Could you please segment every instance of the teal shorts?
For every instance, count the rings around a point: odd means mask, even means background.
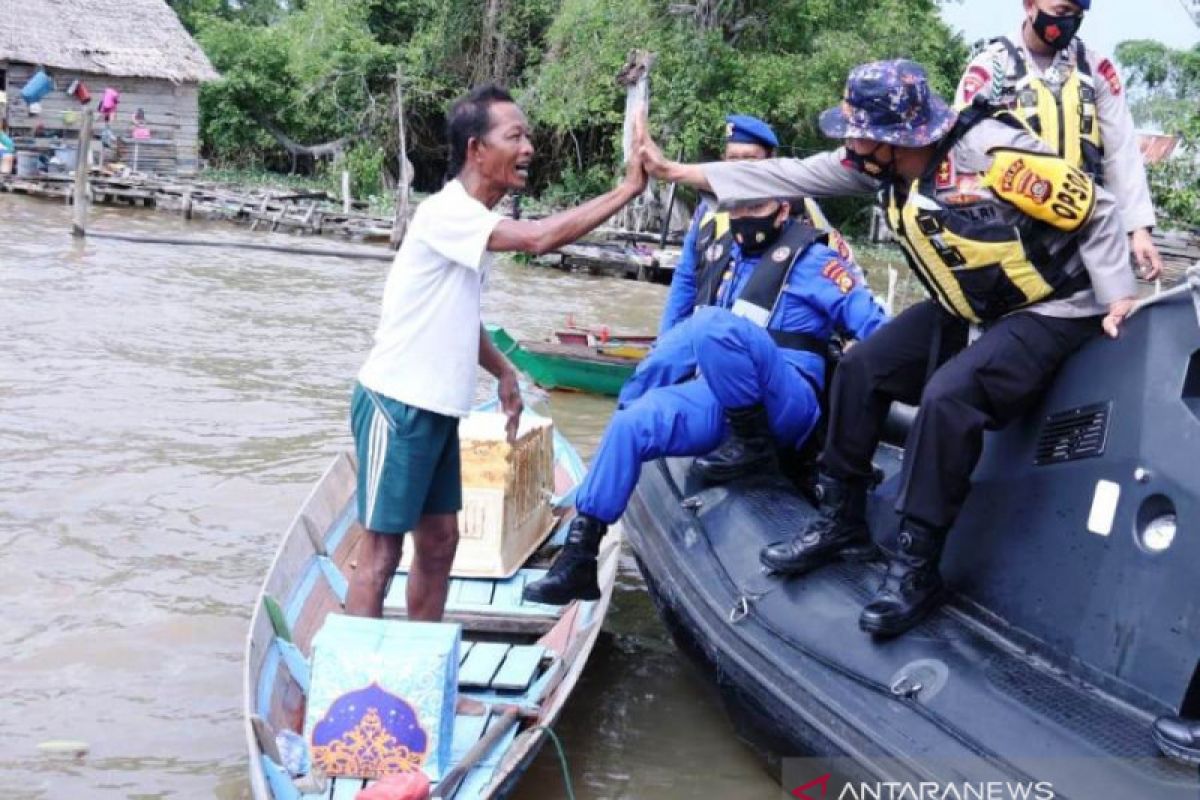
[[[457,418],[414,407],[371,391],[356,382],[351,405],[351,422],[358,460],[357,483],[358,518],[364,527],[377,533],[402,534],[413,529],[422,515],[457,513],[462,507],[461,469]]]

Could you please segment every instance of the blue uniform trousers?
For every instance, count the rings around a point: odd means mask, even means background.
[[[814,429],[820,413],[816,384],[786,359],[767,331],[723,309],[706,307],[671,332],[670,350],[683,350],[683,331],[691,343],[691,360],[701,375],[678,384],[651,386],[639,382],[637,393],[622,394],[622,404],[606,428],[588,473],[577,492],[576,509],[609,525],[621,517],[639,478],[642,463],[666,456],[702,455],[716,448],[726,435],[725,408],[738,408],[763,403],[767,410],[772,434],[780,445],[798,447]],[[650,356],[677,366],[681,359],[666,357],[657,346]],[[673,370],[656,370],[652,361],[646,374],[665,375]]]

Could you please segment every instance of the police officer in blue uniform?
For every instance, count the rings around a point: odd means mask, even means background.
[[[673,274],[659,329],[659,337],[665,335],[671,328],[691,315],[695,307],[696,271],[703,254],[697,251],[697,242],[705,228],[712,226],[717,236],[722,235],[728,230],[728,214],[711,207],[703,199],[698,205],[682,245],[681,255]],[[774,131],[767,123],[753,116],[729,114],[726,118],[726,138],[723,160],[730,162],[767,159],[774,155],[779,143]]]
[[[798,448],[812,432],[820,416],[828,342],[835,331],[863,340],[886,320],[885,313],[845,261],[826,244],[826,234],[792,217],[787,201],[772,199],[730,210],[730,231],[700,248],[705,258],[696,268],[695,311],[663,335],[622,392],[617,411],[605,431],[590,470],[576,494],[577,517],[572,522],[565,547],[546,577],[525,587],[525,599],[550,605],[600,597],[595,568],[599,544],[607,528],[623,514],[644,462],[666,456],[711,454],[699,464],[706,479],[727,479],[768,467],[775,458],[775,447]]]

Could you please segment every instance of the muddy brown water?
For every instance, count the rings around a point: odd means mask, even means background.
[[[287,522],[335,452],[350,445],[347,417],[350,383],[370,344],[387,265],[375,262],[71,239],[68,207],[0,194],[0,588],[5,615],[0,628],[0,781],[8,798],[248,798],[242,727],[241,660],[251,605]],[[655,615],[631,557],[626,555],[611,613],[584,678],[559,722],[577,798],[775,798],[780,790],[738,740],[710,690],[674,646]],[[525,337],[546,337],[567,316],[626,329],[654,329],[665,288],[502,263],[491,276],[484,316]],[[149,211],[96,209],[93,228],[146,235],[179,234],[297,242],[214,223],[189,223]],[[588,457],[613,407],[608,399],[555,394],[550,405],[556,422]],[[558,760],[547,746],[517,791],[521,799],[565,797]],[[91,751],[82,758],[42,753],[37,744],[62,739],[87,741]]]

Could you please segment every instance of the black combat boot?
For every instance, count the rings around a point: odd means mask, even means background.
[[[597,578],[597,560],[599,544],[607,529],[607,525],[590,516],[581,513],[571,522],[565,545],[555,560],[546,576],[525,586],[522,597],[527,601],[552,605],[564,605],[575,599],[586,600],[597,600],[601,595]]]
[[[1161,751],[1169,757],[1193,765],[1200,765],[1200,720],[1190,719],[1178,716],[1164,715],[1155,720],[1153,727],[1154,738]]]
[[[866,520],[866,502],[870,482],[866,480],[841,480],[822,473],[818,481],[819,515],[791,540],[773,543],[760,551],[760,561],[772,571],[789,574],[803,574],[835,560],[864,561],[875,557],[877,549],[871,540]]]
[[[887,573],[875,596],[865,607],[860,617],[860,627],[863,631],[880,636],[894,636],[904,633],[920,621],[941,602],[944,586],[938,567],[947,531],[926,526],[911,519],[905,519],[900,526],[898,552],[889,554]]]
[[[710,483],[723,483],[774,468],[776,464],[775,446],[770,432],[767,412],[764,405],[758,404],[753,406],[725,409],[731,435],[721,446],[707,455],[696,459],[693,465],[693,472],[703,480]]]

